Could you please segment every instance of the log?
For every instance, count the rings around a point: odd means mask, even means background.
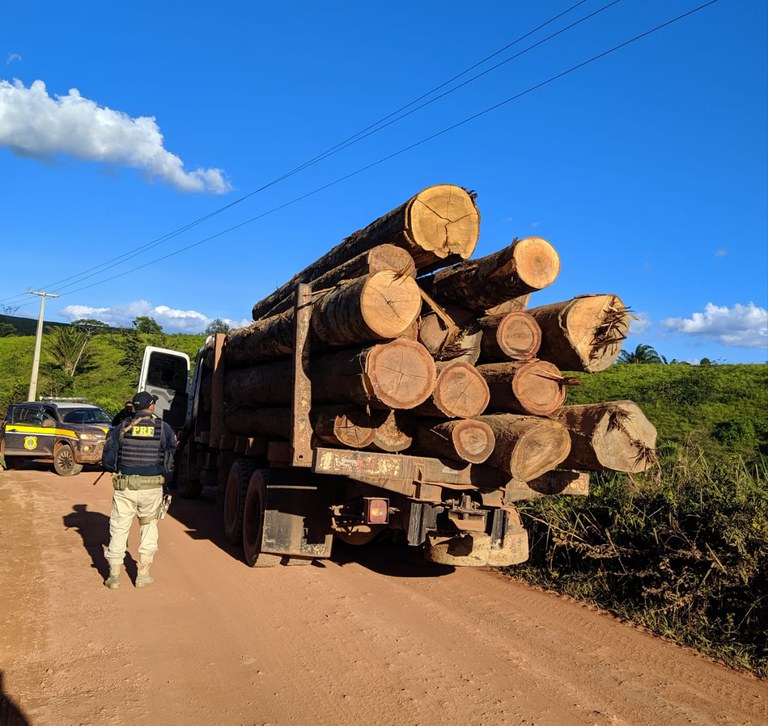
[[[345,400],[380,408],[407,409],[413,408],[426,400],[435,386],[436,374],[435,363],[425,348],[417,342],[406,339],[398,339],[365,348],[346,349],[334,353],[316,357],[311,365],[313,388],[313,398],[319,402],[337,402]]]
[[[312,331],[317,340],[328,346],[358,345],[371,340],[396,338],[408,330],[417,318],[421,309],[421,298],[417,282],[412,278],[390,270],[383,270],[372,275],[344,283],[315,300],[312,315]]]
[[[374,424],[374,431],[372,445],[379,450],[392,453],[400,452],[409,448],[413,441],[413,421],[404,411],[385,410],[385,411],[372,411],[372,417]]]
[[[551,419],[511,414],[482,415],[477,420],[489,425],[495,436],[496,442],[493,452],[488,459],[488,464],[501,470],[514,479],[522,481],[531,481],[560,465],[566,458],[570,450],[570,436],[565,426]]]
[[[525,311],[528,305],[530,297],[530,293],[522,296],[516,297],[485,310],[486,315],[503,315],[512,312],[521,312]]]
[[[429,310],[419,318],[419,331],[418,338],[437,361],[461,360],[474,365],[478,360],[481,352],[482,330],[478,324],[476,314],[463,308],[450,304],[438,311]]]
[[[488,385],[483,377],[473,365],[459,360],[436,363],[437,377],[434,389],[427,401],[414,409],[414,413],[421,416],[456,418],[473,418],[484,412],[490,400],[490,393]]]
[[[629,310],[616,294],[584,295],[565,301],[534,308],[528,311],[536,320],[542,331],[542,344],[538,354],[539,358],[552,362],[562,370],[588,372],[592,373],[602,371],[611,365],[617,358],[628,332],[630,320]]]
[[[530,237],[515,241],[510,246],[490,255],[458,264],[450,268],[440,270],[430,277],[420,280],[428,293],[439,302],[457,304],[477,312],[484,311],[516,298],[547,287],[558,277],[560,265],[559,257],[553,247],[544,239],[537,237]]]
[[[546,416],[550,415],[563,405],[566,395],[566,386],[569,382],[553,364],[538,360],[531,361],[515,361],[477,365],[477,370],[488,383],[490,391],[490,403],[487,410]]]
[[[480,217],[474,199],[465,189],[452,185],[436,185],[423,190],[400,206],[348,237],[322,257],[315,261],[270,295],[255,304],[252,311],[254,320],[260,319],[292,292],[297,284],[310,282],[378,245],[389,244],[405,249],[411,254],[418,270],[440,264],[451,264],[457,260],[470,258],[478,241]]]
[[[563,407],[555,419],[564,425],[569,432],[571,441],[571,452],[562,465],[566,468],[590,471],[608,470],[633,473],[647,470],[655,459],[656,429],[633,401],[619,401]]]
[[[494,450],[495,437],[490,425],[479,420],[465,419],[447,421],[425,420],[417,425],[413,448],[414,452],[433,457],[439,457],[478,464],[486,461]]]
[[[541,346],[542,336],[541,330],[534,317],[525,312],[511,312],[504,315],[485,316],[478,320],[478,324],[482,330],[481,349],[481,359],[485,362],[495,362],[509,360],[518,360],[523,361],[533,359]]]
[[[310,377],[312,384],[312,399],[315,404],[350,402],[382,408],[405,409],[412,408],[425,401],[432,391],[436,378],[435,364],[427,350],[415,341],[404,339],[398,339],[366,347],[348,348],[332,353],[316,356],[310,361]],[[227,371],[225,378],[225,399],[227,403],[242,406],[264,406],[285,405],[291,400],[292,360],[279,360]]]
[[[390,244],[382,244],[364,252],[321,275],[315,279],[311,280],[313,290],[320,291],[334,287],[343,281],[373,274],[380,271],[389,270],[395,271],[398,275],[416,278],[416,267],[412,257],[406,250]],[[289,309],[293,304],[295,286],[292,286],[282,298],[277,300],[269,309],[264,309],[259,318],[276,315]],[[275,294],[265,297],[265,301],[273,299]],[[257,303],[261,308],[266,306]]]
[[[309,415],[314,434],[321,441],[341,446],[356,448],[363,448],[370,445],[373,439],[375,429],[370,416],[362,409],[352,406],[313,407]],[[265,408],[239,407],[227,411],[225,415],[225,425],[230,433],[238,435],[290,439],[290,407],[269,407]]]
[[[383,270],[373,274],[344,282],[320,295],[314,300],[311,321],[312,345],[314,350],[360,344],[374,340],[395,338],[410,331],[418,317],[421,306],[421,299],[417,283],[410,276],[402,276],[391,270]],[[293,344],[294,311],[290,310],[274,316],[256,321],[249,326],[233,331],[228,335],[225,356],[227,366],[231,368],[251,365],[258,362],[292,354]]]

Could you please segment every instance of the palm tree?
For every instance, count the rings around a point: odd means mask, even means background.
[[[647,364],[652,363],[667,363],[666,358],[658,353],[651,345],[639,344],[634,351],[623,350],[618,357],[618,362],[621,363]]]

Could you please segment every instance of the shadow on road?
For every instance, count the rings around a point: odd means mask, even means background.
[[[6,694],[4,686],[4,673],[0,670],[0,726],[28,726],[29,721],[21,710]]]
[[[74,504],[72,512],[63,517],[63,523],[66,529],[75,529],[81,537],[84,547],[91,559],[91,567],[97,571],[101,579],[106,579],[109,573],[109,566],[105,556],[105,549],[109,543],[109,517],[99,512],[87,511],[88,504]],[[129,554],[126,561],[126,571],[133,581],[135,579],[137,565],[135,559]]]
[[[386,576],[402,578],[425,578],[443,576],[454,571],[454,567],[425,562],[420,550],[385,538],[360,548],[335,541],[330,561],[341,567],[354,562],[370,570]],[[174,495],[168,514],[185,526],[189,537],[208,540],[235,559],[245,564],[242,548],[228,543],[223,535],[223,512],[215,505],[215,490],[206,486],[200,499],[193,500]],[[314,560],[314,564],[322,568],[324,560]]]
[[[186,527],[186,532],[191,538],[199,540],[208,540],[232,557],[240,561],[245,565],[243,558],[242,548],[232,545],[225,540],[223,530],[223,513],[215,504],[215,493],[206,487],[199,499],[184,499],[171,489],[173,496],[168,514]]]

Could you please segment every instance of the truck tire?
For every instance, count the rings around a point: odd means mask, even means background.
[[[270,567],[280,564],[283,559],[281,555],[263,553],[261,549],[264,527],[266,496],[266,490],[269,479],[269,469],[256,469],[251,476],[246,495],[243,522],[243,545],[245,560],[250,567]]]
[[[175,485],[179,495],[183,498],[194,499],[200,496],[202,489],[202,485],[195,467],[195,459],[196,453],[192,444],[188,441],[177,454],[177,466],[175,476]]]
[[[73,448],[67,443],[60,443],[54,448],[53,461],[53,467],[55,472],[61,476],[71,476],[79,474],[83,470],[83,465],[76,462]]]
[[[232,544],[238,544],[242,542],[243,528],[243,517],[246,495],[251,476],[256,468],[255,464],[251,459],[239,458],[232,464],[227,481],[224,502],[224,534],[227,541]]]

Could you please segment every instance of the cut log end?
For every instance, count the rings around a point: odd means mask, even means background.
[[[488,424],[474,420],[462,420],[453,428],[452,435],[454,447],[462,459],[468,462],[477,464],[485,462],[494,450],[495,438],[492,430]]]
[[[372,332],[382,339],[399,337],[413,325],[419,314],[421,307],[421,298],[418,286],[412,277],[389,270],[376,272],[367,280],[360,297],[360,303],[363,319]]]
[[[412,199],[409,209],[410,222],[409,229],[412,241],[419,248],[432,252],[441,259],[456,254],[463,259],[469,258],[474,251],[479,237],[479,214],[473,198],[465,189],[452,185],[435,185],[424,190]]]
[[[557,367],[548,362],[535,360],[528,363],[521,367],[514,377],[512,383],[513,392],[526,411],[531,414],[541,416],[549,416],[564,404],[566,391],[561,374]]]
[[[560,269],[560,262],[558,254],[550,243],[539,237],[529,237],[521,240],[514,246],[514,255],[517,275],[522,282],[532,289],[539,290],[551,285],[559,275]]]
[[[366,385],[373,399],[392,409],[410,409],[424,402],[429,396],[434,388],[436,377],[435,363],[427,350],[417,342],[406,339],[399,339],[388,343],[377,345],[369,357],[366,373]]]
[[[452,361],[438,366],[439,370],[434,390],[432,394],[432,401],[437,409],[444,415],[450,418],[473,418],[481,414],[489,404],[490,394],[488,384],[472,364],[461,361]]]

